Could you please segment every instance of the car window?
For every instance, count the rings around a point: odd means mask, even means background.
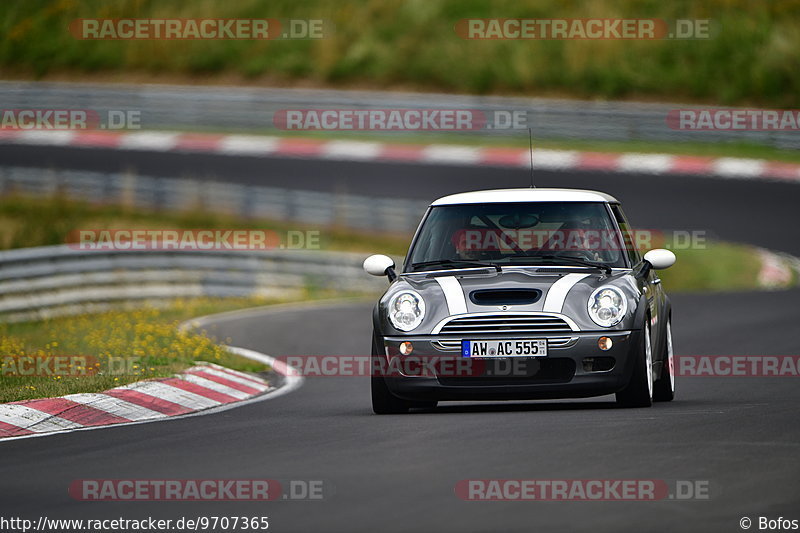
[[[624,242],[627,255],[629,259],[631,266],[635,265],[640,262],[641,258],[640,254],[634,243],[633,231],[621,207],[617,204],[612,204],[611,207],[612,212],[622,233],[623,242]]]

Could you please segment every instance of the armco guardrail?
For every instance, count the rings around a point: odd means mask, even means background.
[[[246,251],[85,251],[62,245],[21,249],[0,252],[0,322],[16,322],[105,309],[124,303],[199,296],[220,297],[267,296],[287,295],[308,287],[362,293],[378,291],[387,281],[367,276],[362,269],[363,254],[321,251],[290,250]]]
[[[497,111],[523,111],[536,139],[577,139],[700,142],[745,141],[790,149],[800,149],[800,136],[790,131],[691,132],[669,128],[666,121],[667,113],[675,108],[710,107],[698,106],[526,98],[493,97],[393,92],[150,85],[103,85],[27,82],[0,82],[0,98],[5,109],[43,108],[48,109],[89,109],[102,113],[112,110],[139,111],[143,129],[181,129],[274,130],[273,117],[278,110],[339,108],[358,109],[416,108],[435,109],[478,109],[489,115]],[[527,137],[527,130],[496,129],[476,131],[470,135],[515,135]]]
[[[118,204],[154,210],[164,209],[184,211],[199,210],[233,214],[245,218],[298,222],[307,225],[326,227],[334,226],[388,233],[405,234],[413,231],[427,206],[426,202],[397,198],[380,198],[341,193],[331,193],[174,178],[144,176],[133,174],[62,170],[19,167],[0,167],[0,195],[15,192],[31,194],[41,197],[59,195],[93,203]]]

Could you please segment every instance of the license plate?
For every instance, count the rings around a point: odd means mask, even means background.
[[[520,340],[462,340],[462,357],[484,357],[488,358],[497,357],[542,357],[547,356],[547,341],[544,339],[524,339]]]

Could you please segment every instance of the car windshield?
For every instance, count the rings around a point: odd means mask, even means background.
[[[531,202],[527,203],[492,203],[449,205],[432,207],[410,251],[405,271],[413,271],[484,266],[535,265],[565,265],[613,267],[626,267],[624,245],[605,204],[601,202]]]

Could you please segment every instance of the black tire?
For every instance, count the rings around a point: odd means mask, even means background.
[[[671,329],[671,318],[668,318],[665,330],[665,336],[663,346],[663,351],[664,357],[660,376],[654,385],[653,394],[653,400],[660,402],[668,402],[674,399],[675,392],[674,369],[674,356]]]
[[[372,406],[374,414],[400,414],[407,413],[411,407],[411,403],[396,397],[390,392],[383,376],[375,375],[375,370],[379,365],[372,364],[371,389]],[[379,344],[378,338],[375,332],[373,332],[372,347],[372,358],[383,357],[382,353],[382,348]]]
[[[651,407],[653,399],[652,362],[652,347],[650,337],[649,319],[645,318],[645,323],[642,332],[642,344],[640,349],[637,354],[631,379],[627,386],[622,390],[616,393],[616,400],[618,405],[625,407]]]
[[[381,415],[386,414],[403,414],[408,412],[410,408],[410,403],[403,400],[392,395],[387,386],[383,377],[373,377],[371,379],[371,392],[373,413]]]

